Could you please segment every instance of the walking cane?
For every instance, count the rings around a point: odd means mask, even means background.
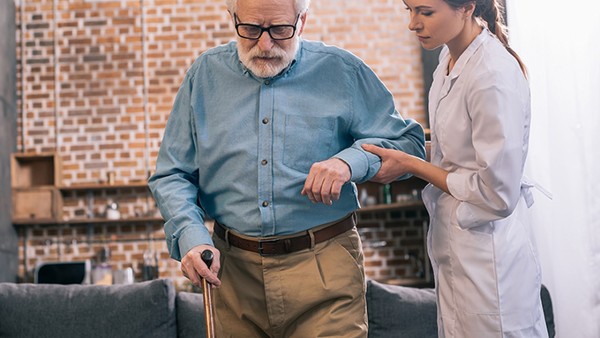
[[[206,338],[216,338],[214,323],[214,316],[213,309],[211,284],[207,282],[205,278],[202,278],[202,283],[204,306],[205,317],[206,325]],[[214,256],[213,252],[209,250],[205,250],[201,253],[201,257],[205,264],[210,268],[213,260]]]

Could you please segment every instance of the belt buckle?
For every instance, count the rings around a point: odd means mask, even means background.
[[[264,250],[263,243],[274,243],[279,241],[281,239],[277,238],[273,238],[271,239],[267,239],[259,240],[258,243],[258,251],[261,256],[266,256],[273,255],[275,254],[265,253]]]

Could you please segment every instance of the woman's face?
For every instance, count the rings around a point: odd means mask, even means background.
[[[410,22],[408,28],[416,33],[423,48],[430,50],[434,49],[444,44],[451,44],[454,39],[458,37],[463,30],[466,21],[465,8],[455,9],[447,4],[444,0],[404,0],[407,9],[410,13]]]

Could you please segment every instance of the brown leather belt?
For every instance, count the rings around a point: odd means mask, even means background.
[[[214,232],[218,237],[232,245],[241,249],[257,253],[263,256],[268,255],[280,255],[311,248],[311,246],[325,241],[337,236],[353,228],[356,223],[356,213],[352,214],[340,221],[312,232],[315,241],[311,245],[311,238],[309,230],[300,233],[296,236],[272,237],[266,237],[254,239],[248,239],[237,235],[230,231],[224,226],[215,221]]]

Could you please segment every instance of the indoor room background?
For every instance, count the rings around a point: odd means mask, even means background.
[[[107,263],[116,271],[132,267],[136,280],[142,280],[145,267],[154,262],[161,278],[173,278],[180,289],[191,287],[179,270],[179,263],[169,259],[160,216],[146,186],[146,180],[153,171],[163,131],[179,86],[187,69],[203,51],[236,38],[234,28],[223,1],[156,0],[152,1],[91,1],[15,0],[16,104],[17,117],[15,123],[12,185],[16,192],[13,200],[13,221],[17,233],[18,251],[17,278],[22,281],[34,281],[36,267],[45,262],[91,260],[92,264]],[[392,93],[401,114],[426,125],[422,52],[418,43],[407,29],[408,17],[404,8],[393,1],[313,1],[304,35],[305,39],[319,40],[348,49],[366,61],[381,78]],[[360,214],[361,233],[365,242],[368,276],[376,280],[392,282],[396,280],[430,283],[427,257],[423,245],[427,222],[427,213],[418,199],[418,190],[423,184],[410,182],[391,190],[393,206],[384,205],[382,186],[364,187],[374,205]],[[29,170],[45,177],[41,183],[27,177]]]
[[[131,268],[136,281],[157,277],[174,279],[179,290],[191,289],[179,269],[179,263],[169,259],[160,218],[145,183],[154,168],[155,159],[176,92],[189,65],[205,50],[235,38],[235,32],[222,0],[7,0],[0,2],[0,281],[34,282],[36,267],[45,262],[88,261],[108,264],[113,271]],[[543,281],[552,296],[558,338],[600,337],[600,179],[600,145],[595,135],[600,128],[600,47],[597,41],[600,30],[600,5],[588,0],[574,4],[552,0],[506,0],[511,43],[528,67],[532,98],[532,129],[528,174],[553,195],[550,200],[536,190],[532,218],[542,267]],[[408,31],[408,15],[402,0],[313,0],[303,37],[346,48],[364,60],[378,74],[393,95],[400,113],[427,126],[426,94],[436,53],[423,52],[415,35]],[[367,277],[375,280],[417,286],[430,285],[431,279],[424,243],[428,216],[418,197],[422,182],[411,181],[393,185],[389,197],[380,185],[365,185],[360,187],[374,202],[359,212],[359,227],[365,248]],[[147,267],[157,268],[148,275]]]

